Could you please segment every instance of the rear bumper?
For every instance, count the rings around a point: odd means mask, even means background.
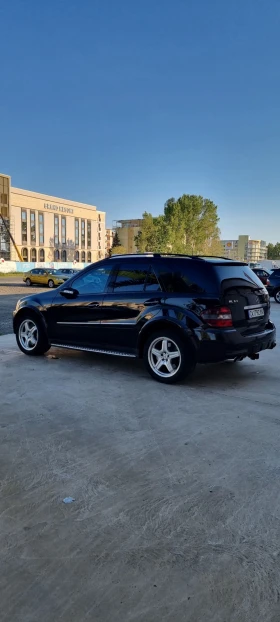
[[[198,363],[217,362],[238,357],[252,356],[268,349],[273,349],[276,345],[276,330],[273,322],[268,322],[265,330],[259,333],[248,335],[243,335],[238,331],[234,329],[222,330],[202,330],[201,328],[196,330],[196,336],[199,340],[198,353],[197,351]]]

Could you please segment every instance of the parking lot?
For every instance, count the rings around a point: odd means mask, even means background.
[[[0,342],[1,413],[0,418],[0,468],[1,622],[47,622],[59,620],[63,622],[183,622],[278,622],[280,606],[280,510],[279,480],[280,468],[280,348],[261,354],[260,361],[201,366],[187,383],[175,386],[159,385],[148,376],[139,361],[52,349],[44,358],[27,357],[18,351],[11,333],[11,312],[18,297],[31,291],[14,280],[0,282]],[[272,301],[272,318],[280,332],[280,306]],[[75,498],[71,504],[62,503],[65,497]]]
[[[21,276],[12,276],[6,277],[0,276],[0,335],[8,334],[12,332],[12,313],[15,307],[17,300],[20,298],[37,292],[47,291],[47,288],[37,287],[33,286],[28,289],[23,281]]]

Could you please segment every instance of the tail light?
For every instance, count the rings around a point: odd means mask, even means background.
[[[210,326],[219,328],[228,327],[232,327],[233,325],[232,316],[230,308],[222,306],[224,307],[216,307],[207,309],[202,312],[201,316],[204,321]]]

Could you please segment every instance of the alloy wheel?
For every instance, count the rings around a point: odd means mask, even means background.
[[[275,298],[278,303],[280,303],[280,290],[278,290],[275,295]]]
[[[181,363],[181,352],[176,342],[169,338],[162,336],[164,337],[157,337],[150,345],[148,351],[148,358],[149,364],[154,373],[163,378],[169,378],[175,375],[179,370]]]
[[[27,351],[31,351],[35,348],[38,343],[38,329],[35,323],[29,319],[25,319],[21,324],[19,328],[18,335],[19,340],[21,345],[23,349]]]

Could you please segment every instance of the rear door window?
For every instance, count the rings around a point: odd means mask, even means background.
[[[160,282],[164,290],[169,293],[186,294],[194,294],[213,293],[217,291],[217,284],[215,274],[213,271],[212,266],[203,261],[199,262],[191,259],[176,260],[170,259],[168,261],[160,263],[158,266],[158,274]]]

